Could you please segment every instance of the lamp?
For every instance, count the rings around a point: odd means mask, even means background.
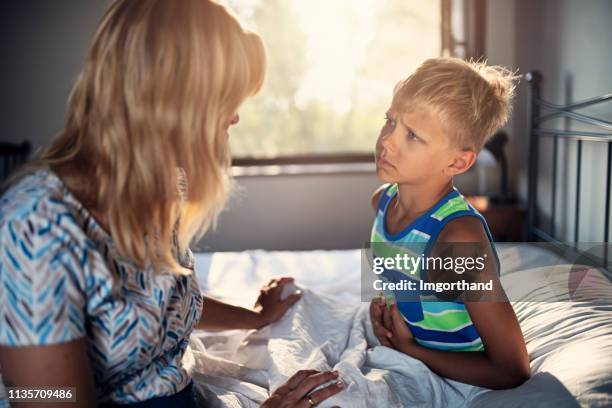
[[[501,176],[499,193],[491,197],[491,201],[497,203],[503,203],[508,204],[516,201],[514,197],[508,192],[508,174],[507,159],[505,153],[505,147],[509,139],[508,135],[504,130],[500,130],[494,134],[485,145],[485,149],[489,151],[500,165]]]

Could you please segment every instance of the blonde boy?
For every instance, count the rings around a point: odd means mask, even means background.
[[[479,244],[486,249],[486,269],[497,279],[499,263],[491,234],[483,217],[470,205],[453,185],[453,177],[467,171],[474,163],[478,153],[490,136],[506,123],[510,114],[516,76],[504,68],[452,58],[428,59],[412,74],[397,85],[376,145],[376,168],[378,177],[386,183],[373,194],[372,205],[376,212],[372,233],[372,242],[397,246],[410,243],[421,243],[425,249],[424,256],[435,256],[443,245],[450,243],[466,243]],[[389,308],[379,299],[372,300],[370,313],[375,333],[382,344],[421,360],[439,375],[462,382],[489,388],[508,388],[517,386],[530,377],[530,365],[523,337],[513,309],[507,301],[486,302],[461,300],[430,302],[420,298],[409,302],[391,301]],[[428,271],[422,270],[420,277],[426,281]],[[501,287],[496,279],[496,289]]]

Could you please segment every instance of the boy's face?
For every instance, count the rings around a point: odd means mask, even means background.
[[[384,182],[412,184],[418,184],[432,180],[432,177],[451,176],[452,170],[448,169],[450,164],[454,163],[459,150],[451,145],[447,131],[442,125],[442,119],[429,108],[416,106],[409,112],[400,112],[391,107],[386,114],[386,120],[378,138],[376,146],[376,169],[378,177]]]

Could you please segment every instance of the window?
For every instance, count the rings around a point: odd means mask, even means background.
[[[472,58],[477,59],[484,56],[484,48],[485,0],[441,0],[442,12],[442,55],[451,55],[460,58]]]
[[[439,56],[443,47],[441,24],[443,9],[441,0],[224,0],[236,13],[241,21],[261,34],[265,42],[268,56],[268,68],[266,82],[258,95],[246,101],[240,109],[240,123],[231,129],[231,149],[234,157],[263,159],[304,156],[371,154],[385,114],[390,102],[394,85],[418,66],[424,59]]]

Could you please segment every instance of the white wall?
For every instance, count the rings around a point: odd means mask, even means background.
[[[361,173],[284,175],[270,176],[243,176],[236,179],[238,190],[221,216],[217,230],[207,234],[196,248],[200,250],[239,250],[252,248],[281,249],[357,248],[369,241],[369,234],[374,215],[369,198],[380,183],[374,173]]]
[[[315,174],[289,174],[270,176],[240,176],[235,179],[237,189],[220,218],[217,229],[208,233],[193,249],[204,251],[240,250],[260,248],[280,250],[333,249],[358,248],[368,242],[374,215],[369,198],[381,183],[373,171],[362,172],[339,172]],[[457,179],[456,184],[460,191],[475,191],[477,178],[473,172]],[[497,183],[498,177],[492,177],[487,180],[489,186]]]

